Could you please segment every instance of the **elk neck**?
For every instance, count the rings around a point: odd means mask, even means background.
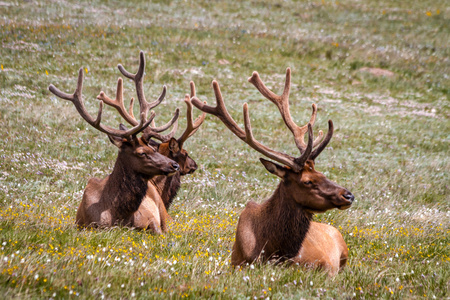
[[[147,191],[147,182],[149,178],[134,171],[126,161],[126,159],[121,159],[121,154],[119,151],[119,156],[116,161],[114,168],[105,187],[105,191],[108,191],[108,195],[106,200],[112,202],[113,211],[118,219],[125,219],[138,210],[139,207]]]
[[[156,186],[165,206],[166,210],[169,210],[174,198],[175,198],[179,189],[181,185],[181,176],[180,172],[176,172],[173,176],[167,177],[169,176],[157,176],[151,179],[151,182]]]
[[[267,237],[266,252],[269,256],[273,256],[278,258],[282,261],[295,257],[298,253],[309,229],[313,215],[305,210],[292,199],[291,192],[289,186],[289,182],[282,180],[274,193],[263,205],[262,211],[265,224],[264,229]]]

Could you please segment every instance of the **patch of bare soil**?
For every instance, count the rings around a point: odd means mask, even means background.
[[[421,116],[429,117],[434,118],[438,118],[437,112],[436,108],[431,107],[427,104],[423,103],[418,103],[412,100],[402,101],[387,95],[365,94],[364,96],[371,100],[373,102],[382,106],[369,105],[365,104],[360,104],[363,110],[364,111],[372,115],[381,116],[387,112],[395,114],[401,116],[412,115],[410,114]]]
[[[392,77],[396,74],[394,72],[384,69],[378,68],[374,68],[364,67],[358,70],[360,71],[369,73],[377,77],[383,76],[388,77]]]
[[[25,51],[32,52],[41,51],[40,46],[34,43],[28,43],[24,41],[13,41],[15,42],[10,42],[12,43],[2,45],[3,48],[19,51]]]

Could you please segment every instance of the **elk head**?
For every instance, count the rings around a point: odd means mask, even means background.
[[[158,146],[158,151],[162,154],[177,162],[181,166],[179,171],[181,175],[191,174],[197,170],[197,165],[195,161],[191,158],[186,150],[182,148],[178,140],[172,137],[169,141],[161,143]],[[158,144],[158,143],[153,141],[153,143]]]
[[[316,105],[312,104],[312,114],[309,122],[301,127],[295,124],[291,117],[289,108],[290,74],[289,67],[286,72],[286,78],[284,90],[281,96],[275,94],[265,86],[256,72],[248,79],[259,91],[265,97],[277,106],[286,125],[292,133],[297,147],[301,155],[297,157],[273,150],[254,139],[251,127],[247,103],[243,104],[243,109],[245,130],[239,127],[227,111],[222,96],[219,85],[216,81],[212,82],[217,103],[216,107],[206,105],[195,97],[191,101],[196,107],[204,112],[215,115],[238,137],[254,149],[269,158],[281,164],[278,164],[261,158],[261,162],[269,172],[281,178],[287,194],[287,198],[292,200],[306,211],[311,213],[318,212],[323,212],[332,208],[345,209],[351,206],[354,196],[346,189],[329,180],[321,173],[315,170],[315,160],[327,145],[331,139],[333,132],[333,122],[329,120],[329,131],[323,140],[323,132],[319,131],[319,136],[314,141],[312,127],[315,122],[317,111]],[[308,144],[303,138],[308,131]]]
[[[119,148],[119,154],[116,163],[120,162],[126,165],[137,173],[149,178],[158,175],[170,175],[179,170],[179,165],[174,161],[157,152],[156,148],[148,145],[148,141],[151,137],[145,131],[151,124],[155,116],[153,111],[148,118],[149,110],[159,104],[164,98],[166,90],[165,85],[162,93],[158,99],[152,103],[148,103],[143,92],[143,83],[144,67],[145,63],[142,63],[137,73],[133,74],[121,69],[122,73],[133,80],[136,84],[136,90],[140,108],[140,121],[135,120],[131,110],[130,113],[119,111],[125,119],[133,117],[135,121],[134,127],[130,129],[123,128],[115,129],[101,123],[102,112],[104,103],[108,103],[106,98],[100,99],[104,92],[99,93],[100,105],[98,113],[95,119],[88,113],[84,105],[82,92],[83,84],[83,69],[80,67],[78,78],[76,91],[72,94],[67,94],[61,91],[51,84],[48,89],[58,97],[72,102],[83,119],[92,126],[98,130],[107,134],[110,140],[115,146]],[[117,89],[117,97],[115,101],[123,104],[123,86],[122,79],[119,77]],[[173,118],[169,123],[160,128],[169,127],[175,122],[179,114],[178,108]],[[143,137],[136,137],[140,132],[144,132]],[[144,59],[143,52],[141,52],[141,63]]]
[[[167,137],[161,140],[162,142],[159,146],[159,151],[163,154],[176,161],[180,166],[180,174],[183,175],[190,174],[196,171],[197,165],[195,161],[189,156],[187,151],[183,147],[186,140],[190,137],[197,131],[204,121],[207,113],[202,113],[194,122],[193,115],[193,107],[190,99],[196,96],[195,85],[191,80],[190,85],[190,95],[186,93],[184,101],[186,104],[186,113],[187,123],[186,128],[182,135],[177,139],[173,138],[173,134],[168,141]]]
[[[145,134],[139,138],[133,136],[131,140],[113,136],[109,136],[110,141],[117,147],[119,148],[118,160],[124,161],[133,171],[148,179],[158,175],[173,176],[179,169],[179,164],[165,156],[159,153],[157,148],[150,145],[149,146]]]

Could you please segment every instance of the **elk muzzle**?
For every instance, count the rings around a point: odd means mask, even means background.
[[[198,167],[195,161],[193,159],[192,162],[189,167],[189,169],[187,173],[187,174],[191,174],[195,172],[196,171]]]
[[[180,168],[179,164],[175,162],[173,162],[173,164],[172,162],[170,166],[172,169],[172,171],[167,171],[167,174],[165,175],[169,176],[169,177],[174,175]]]
[[[160,175],[171,176],[175,174],[176,172],[180,170],[180,165],[175,161],[157,152],[156,152],[150,157],[152,157],[152,161],[151,165],[157,170],[155,175]]]
[[[339,210],[343,210],[347,209],[351,206],[353,202],[355,197],[354,196],[350,191],[346,190],[341,194],[341,199],[344,203],[344,204],[337,207]]]

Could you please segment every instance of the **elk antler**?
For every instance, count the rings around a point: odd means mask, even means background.
[[[114,99],[114,100],[110,98],[102,91],[100,93],[97,97],[97,99],[102,101],[106,104],[111,106],[115,108],[126,121],[134,125],[137,123],[135,117],[134,117],[132,108],[134,103],[134,98],[131,98],[130,104],[129,111],[126,110],[124,106],[123,93],[123,82],[122,78],[118,78],[117,88],[116,93],[116,99]]]
[[[238,137],[254,149],[266,156],[278,162],[290,167],[296,171],[300,170],[302,166],[298,162],[306,161],[312,149],[312,140],[313,136],[311,124],[308,124],[308,129],[309,141],[304,154],[300,158],[295,158],[287,154],[271,149],[254,139],[251,126],[247,103],[244,103],[243,108],[245,131],[240,128],[228,112],[225,106],[218,82],[214,80],[212,83],[217,103],[216,107],[209,106],[201,102],[198,98],[194,97],[192,99],[192,104],[202,111],[216,116]]]
[[[296,144],[302,155],[295,158],[285,153],[276,151],[265,146],[254,139],[251,127],[247,103],[244,103],[243,108],[245,131],[240,128],[230,115],[225,107],[219,85],[215,79],[212,83],[217,103],[216,108],[202,103],[197,97],[192,97],[192,102],[196,107],[204,112],[217,116],[233,133],[250,146],[259,152],[272,159],[280,163],[287,165],[296,171],[300,170],[308,159],[314,160],[326,146],[331,139],[333,132],[333,124],[331,120],[329,122],[329,130],[324,140],[320,142],[323,136],[323,132],[321,130],[318,137],[315,141],[313,137],[312,127],[315,122],[317,112],[317,108],[315,104],[312,105],[312,114],[309,122],[305,125],[301,127],[295,124],[291,116],[289,108],[290,74],[290,67],[286,72],[286,78],[284,90],[280,97],[267,88],[261,80],[257,72],[253,72],[253,76],[248,79],[260,92],[264,96],[277,106],[286,125],[292,133]],[[305,143],[304,136],[308,131],[308,143]]]
[[[145,65],[145,61],[144,52],[140,51],[139,67],[137,73],[133,74],[125,70],[121,64],[118,65],[118,68],[123,75],[128,78],[135,82],[137,97],[141,107],[143,107],[144,111],[148,111],[153,108],[160,104],[163,100],[166,94],[167,89],[165,85],[163,86],[163,90],[161,94],[157,100],[151,103],[147,102],[143,90],[143,81]]]
[[[185,99],[184,100],[186,104],[187,108],[186,114],[187,120],[187,124],[186,128],[184,132],[178,140],[181,149],[184,142],[197,131],[204,121],[207,113],[203,112],[194,122],[193,118],[193,114],[192,107],[191,98],[196,97],[195,85],[193,81],[191,81],[190,84],[191,93],[185,95]]]
[[[76,90],[73,94],[68,94],[61,91],[52,84],[50,84],[49,89],[53,94],[60,98],[71,101],[75,106],[80,115],[91,125],[98,130],[107,134],[128,139],[131,137],[136,135],[150,125],[156,114],[152,113],[149,119],[147,119],[148,111],[140,107],[140,122],[135,122],[134,127],[129,130],[121,130],[115,129],[106,125],[101,124],[101,119],[103,108],[103,101],[100,102],[99,111],[95,120],[87,111],[84,105],[82,93],[83,83],[83,70],[84,69],[80,68],[78,78]]]
[[[312,114],[309,123],[301,127],[296,124],[292,119],[289,107],[289,98],[291,75],[291,69],[287,67],[285,84],[283,92],[280,97],[267,88],[260,78],[256,70],[248,80],[251,83],[259,90],[261,94],[277,106],[285,123],[294,136],[295,143],[302,154],[305,153],[307,146],[304,141],[304,136],[308,128],[307,129],[308,124],[314,125],[316,119],[317,109],[316,105],[312,103]],[[329,120],[329,129],[327,135],[323,141],[321,142],[324,133],[320,130],[319,135],[314,141],[313,146],[314,150],[309,158],[313,160],[317,157],[330,141],[333,133],[333,124],[331,120]]]
[[[305,150],[307,145],[304,141],[304,136],[308,129],[308,123],[301,127],[296,124],[292,119],[290,112],[289,105],[290,82],[291,80],[291,72],[290,68],[287,68],[286,73],[286,77],[284,89],[282,94],[280,97],[267,88],[259,76],[258,72],[254,71],[252,75],[248,80],[251,83],[256,87],[263,96],[272,102],[277,106],[284,121],[287,126],[290,130],[294,136],[295,142],[302,154]],[[312,114],[309,122],[313,127],[315,122],[317,112],[317,108],[314,103],[312,106]],[[319,143],[323,136],[323,132],[319,130],[319,135],[313,143],[313,147],[316,147]]]
[[[190,98],[196,95],[194,82],[190,81],[190,95],[186,93],[184,101],[185,101],[187,108],[187,127],[181,137],[177,140],[181,147],[186,140],[195,133],[205,120],[206,114],[205,112],[194,121],[193,120],[192,106]],[[167,124],[159,127],[155,127],[154,119],[148,128],[146,128],[145,133],[163,142],[166,142],[174,136],[178,126],[178,121],[179,111],[177,108],[174,118]],[[117,109],[119,112],[129,124],[134,125],[137,123],[136,119],[129,113],[125,109],[122,96],[116,96],[116,100],[109,99],[102,91],[97,98],[104,101],[107,104]],[[169,134],[165,135],[157,134],[161,132],[172,126],[170,125],[174,124],[173,128]],[[122,88],[122,84],[118,83],[118,90],[117,95],[122,95],[122,89],[119,93],[119,87]]]
[[[137,73],[133,74],[125,70],[123,66],[119,63],[118,67],[121,73],[128,78],[134,81],[136,88],[137,97],[141,108],[142,109],[147,112],[160,104],[164,100],[167,88],[164,84],[163,91],[157,100],[151,103],[147,102],[143,90],[143,81],[145,66],[145,58],[142,50],[140,53],[139,67]],[[116,95],[116,99],[110,99],[102,90],[96,99],[102,100],[105,103],[115,108],[128,123],[134,126],[138,123],[133,114],[133,110],[134,98],[131,99],[128,111],[124,108],[123,93],[123,83],[121,77],[118,80]],[[174,136],[177,129],[177,123],[179,115],[179,109],[177,108],[172,119],[164,125],[159,127],[154,127],[154,119],[145,131],[146,135],[162,140],[167,140]],[[174,124],[172,131],[165,136],[158,133],[164,131]]]

